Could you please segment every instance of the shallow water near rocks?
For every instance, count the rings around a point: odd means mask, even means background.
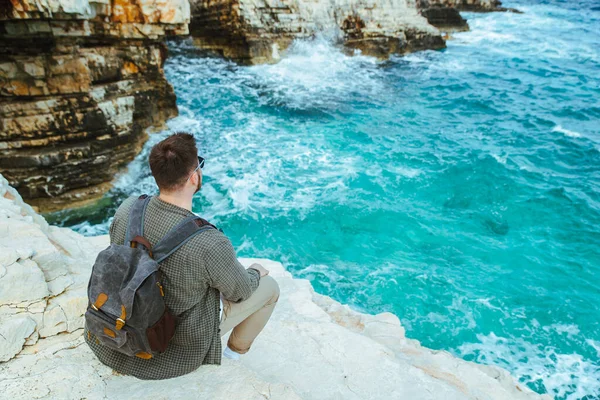
[[[172,43],[165,71],[177,94],[180,116],[169,122],[169,131],[155,134],[99,208],[51,214],[50,221],[73,227],[84,234],[107,233],[109,217],[124,196],[156,191],[146,163],[149,148],[174,130],[192,131],[206,160],[204,187],[195,200],[194,211],[220,225],[242,255],[280,260],[295,276],[310,279],[317,291],[369,313],[388,311],[398,314],[409,335],[431,348],[448,350],[465,359],[504,367],[534,390],[563,399],[599,399],[600,393],[600,6],[585,0],[505,3],[526,13],[465,14],[472,31],[454,35],[445,51],[423,52],[382,62],[365,56],[349,57],[325,39],[296,43],[279,64],[245,67],[201,54],[186,43]]]

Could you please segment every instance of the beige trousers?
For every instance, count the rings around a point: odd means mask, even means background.
[[[229,330],[233,329],[228,341],[228,347],[232,350],[240,354],[246,353],[250,348],[253,342],[267,323],[274,309],[280,293],[278,283],[271,277],[268,274],[260,279],[259,286],[247,300],[237,303],[231,302],[223,298],[223,313],[220,324],[221,336],[225,335]]]

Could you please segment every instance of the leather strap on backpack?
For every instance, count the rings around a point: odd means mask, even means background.
[[[148,252],[150,257],[153,258],[153,254],[152,247],[150,243],[147,239],[142,236],[135,236],[130,242],[130,246],[133,248],[137,248],[137,245],[140,244],[145,247]]]
[[[144,194],[139,197],[132,205],[129,212],[128,223],[126,232],[124,245],[130,246],[133,240],[141,237],[144,241],[144,222],[146,210],[149,202],[152,197]],[[150,247],[138,240],[136,242],[143,245],[147,250],[151,251]]]
[[[146,209],[151,198],[152,197],[144,194],[139,197],[130,208],[125,243],[126,246],[136,247],[141,244],[149,253],[149,255],[159,263],[168,257],[198,233],[210,229],[219,229],[215,226],[204,219],[194,215],[185,219],[169,231],[153,248],[144,236],[144,222]]]

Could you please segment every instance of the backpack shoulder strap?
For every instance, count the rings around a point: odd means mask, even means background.
[[[143,236],[144,230],[144,221],[146,209],[151,197],[152,196],[142,195],[134,202],[129,211],[128,222],[126,232],[124,245],[129,247],[131,240],[137,236]]]
[[[153,251],[154,258],[158,264],[163,261],[191,239],[198,234],[204,231],[217,228],[202,218],[195,216],[190,216],[174,227],[154,246]]]

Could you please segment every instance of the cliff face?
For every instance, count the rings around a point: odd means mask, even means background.
[[[23,197],[43,210],[71,207],[96,199],[106,191],[116,172],[136,155],[146,138],[145,128],[163,125],[165,120],[177,114],[173,89],[164,77],[162,67],[167,52],[161,39],[166,35],[186,34],[189,17],[188,0],[155,1],[151,0],[44,0],[4,0],[0,12],[0,170]]]
[[[404,53],[426,49],[439,49],[446,46],[437,28],[443,31],[455,31],[468,30],[467,22],[461,16],[459,11],[517,11],[500,7],[500,0],[392,0],[383,2],[375,0],[190,0],[192,9],[191,33],[197,46],[220,53],[224,56],[242,63],[251,64],[277,61],[281,54],[294,39],[308,38],[319,32],[332,30],[340,33],[340,42],[350,49],[359,49],[365,54],[383,58],[392,53]]]
[[[536,394],[518,383],[505,370],[464,361],[444,351],[432,351],[407,338],[397,317],[389,313],[374,315],[363,314],[315,292],[308,281],[295,279],[278,263],[267,260],[241,259],[242,264],[262,263],[279,284],[281,295],[271,319],[248,353],[236,362],[224,358],[222,366],[205,366],[185,376],[162,381],[143,381],[115,373],[98,361],[82,339],[83,315],[87,306],[86,288],[93,261],[99,250],[108,245],[108,237],[86,238],[68,229],[50,226],[28,206],[0,174],[0,392],[5,399],[52,399],[159,398],[228,400],[233,399],[319,399],[366,399],[457,400],[461,399],[518,400],[551,399]],[[221,338],[225,346],[228,335]]]
[[[443,48],[445,44],[438,31],[427,23],[426,19],[420,15],[413,0],[394,0],[383,2],[376,0],[348,0],[344,1],[330,0],[315,1],[307,0],[191,0],[192,14],[190,32],[198,46],[216,51],[227,57],[245,63],[259,63],[276,61],[280,54],[294,39],[311,37],[318,32],[332,30],[342,32],[341,40],[347,47],[360,50],[365,54],[384,57],[391,53],[402,53],[424,49],[434,49]]]

